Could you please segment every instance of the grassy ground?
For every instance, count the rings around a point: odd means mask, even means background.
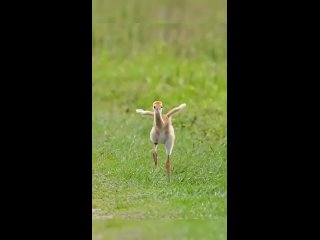
[[[103,1],[93,0],[93,20],[92,89],[93,93],[92,106],[92,177],[93,239],[226,239],[226,41],[226,1],[221,0],[179,1],[132,1]],[[165,149],[163,145],[159,146],[158,168],[154,169],[152,159],[152,144],[149,139],[149,134],[152,124],[152,118],[141,116],[134,112],[136,108],[151,109],[154,100],[161,100],[164,104],[164,112],[182,103],[186,103],[187,107],[173,118],[176,135],[176,140],[172,157],[172,183],[167,182],[165,167]]]

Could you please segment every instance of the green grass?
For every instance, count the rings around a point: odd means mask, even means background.
[[[151,220],[131,221],[127,220],[101,221],[97,221],[93,226],[94,236],[93,234],[93,239],[110,239],[114,240],[119,239],[123,240],[128,239],[148,239],[163,240],[190,239],[194,240],[213,239],[226,239],[225,234],[225,224],[221,224],[221,221],[211,220],[204,221],[202,220],[174,220],[176,221],[158,220],[153,219]],[[143,229],[140,227],[143,226]]]
[[[132,1],[102,1],[94,0],[93,5],[92,108],[92,209],[98,209],[93,212],[93,239],[226,239],[226,194],[227,190],[226,175],[226,1],[219,0],[185,1]],[[152,126],[152,118],[138,115],[134,110],[138,108],[150,109],[154,100],[161,100],[164,104],[164,112],[184,102],[188,106],[181,112],[172,118],[176,134],[176,140],[172,156],[172,181],[168,184],[165,168],[165,149],[163,145],[159,146],[158,168],[153,168],[152,153],[153,147],[148,135]]]

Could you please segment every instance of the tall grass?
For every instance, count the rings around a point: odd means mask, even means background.
[[[143,54],[169,53],[177,57],[187,58],[198,57],[208,57],[215,61],[225,61],[226,57],[226,0],[166,0],[162,1],[148,0],[123,0],[103,1],[93,0],[93,22],[92,26],[93,30],[92,37],[94,55],[106,51],[110,58],[120,58],[137,56]]]

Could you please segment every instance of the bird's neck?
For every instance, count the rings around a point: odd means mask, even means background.
[[[155,112],[154,115],[154,125],[159,128],[163,128],[164,127],[164,123],[161,113],[157,112]]]

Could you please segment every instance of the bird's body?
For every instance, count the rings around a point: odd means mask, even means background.
[[[167,127],[169,128],[164,129],[160,129],[156,127],[152,127],[150,134],[150,140],[154,143],[165,144],[168,139],[174,139],[175,135],[174,134],[174,130],[173,126]]]
[[[151,141],[156,142],[163,144],[165,144],[166,140],[169,138],[174,138],[174,129],[171,122],[171,119],[168,119],[167,116],[162,116],[162,119],[156,120],[156,118],[161,118],[161,116],[156,114],[153,126],[150,133],[150,137]],[[162,124],[161,125],[161,120],[164,123]]]
[[[166,166],[169,182],[170,180],[170,171],[171,169],[170,158],[174,144],[175,138],[175,134],[171,119],[172,115],[182,110],[187,104],[182,104],[178,107],[172,109],[166,114],[162,115],[162,101],[157,101],[153,103],[153,112],[140,109],[137,109],[136,112],[145,115],[153,116],[154,119],[153,126],[150,133],[150,140],[153,142],[154,146],[153,159],[156,166],[157,164],[157,152],[158,144],[164,144],[166,148],[167,159]]]

